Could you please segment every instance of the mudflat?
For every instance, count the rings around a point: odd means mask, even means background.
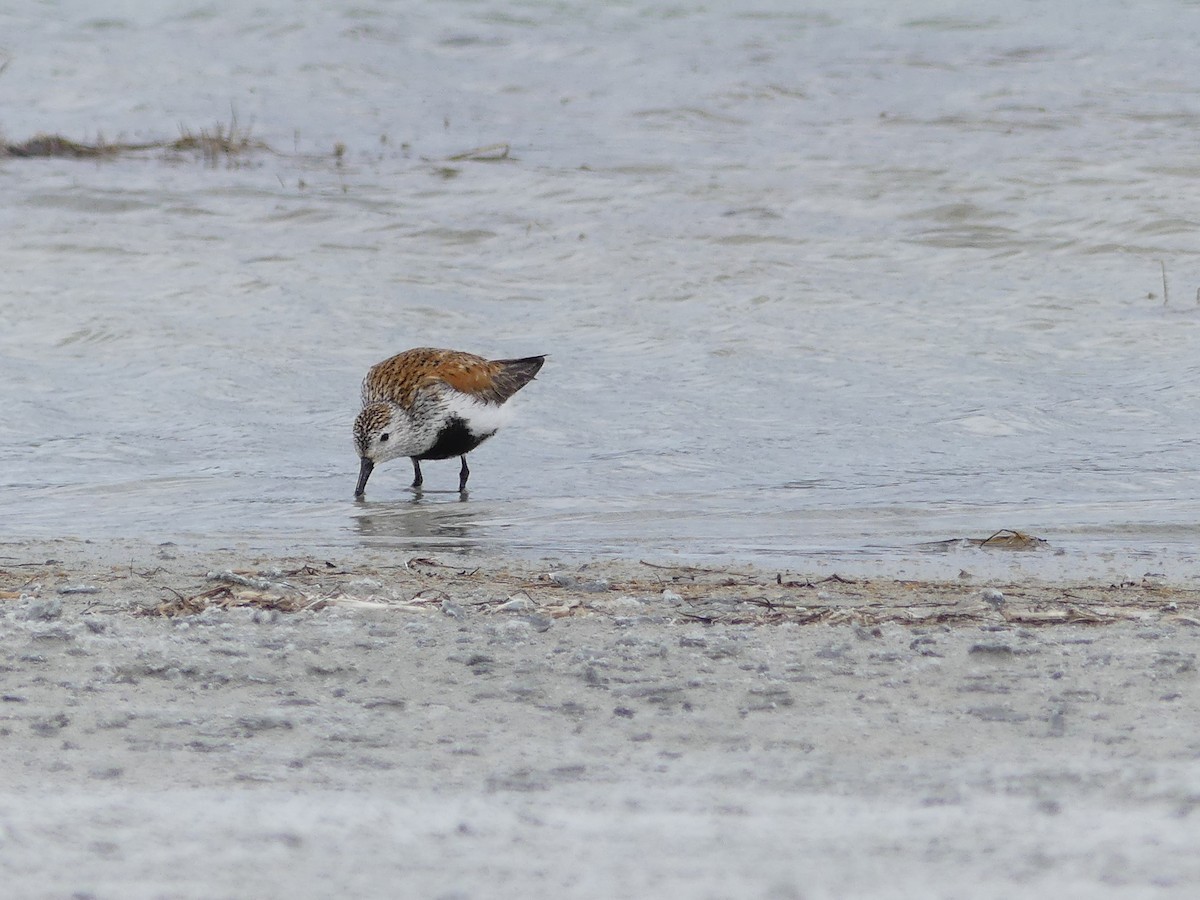
[[[412,557],[362,550],[330,558],[52,541],[0,547],[0,881],[9,897],[683,897],[726,898],[941,897],[1194,897],[1200,883],[1200,725],[1196,665],[1200,594],[1165,583],[996,584],[824,578],[744,567]]]

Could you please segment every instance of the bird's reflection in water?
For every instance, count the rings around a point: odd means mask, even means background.
[[[455,551],[478,551],[481,547],[478,506],[469,506],[464,502],[467,498],[466,492],[417,492],[412,497],[388,501],[358,501],[359,514],[355,516],[355,527],[359,537],[376,545],[381,541],[411,544],[418,547],[432,547]]]

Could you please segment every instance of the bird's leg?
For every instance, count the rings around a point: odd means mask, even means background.
[[[414,488],[418,488],[422,486],[423,482],[423,478],[418,459],[415,457],[411,458],[414,470],[414,480],[411,486]]]
[[[462,464],[460,471],[460,482],[459,489],[460,493],[465,491],[470,472],[467,463],[466,456],[465,454],[461,456]]]

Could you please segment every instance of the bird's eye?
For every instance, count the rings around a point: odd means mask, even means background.
[[[380,437],[380,442],[384,442],[388,441],[390,436],[389,433],[383,433]]]

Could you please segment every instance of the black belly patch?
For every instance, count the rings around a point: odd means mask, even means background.
[[[463,419],[455,417],[450,419],[438,434],[433,446],[415,458],[422,460],[439,460],[464,455],[475,448],[495,432],[479,436],[472,433]]]

